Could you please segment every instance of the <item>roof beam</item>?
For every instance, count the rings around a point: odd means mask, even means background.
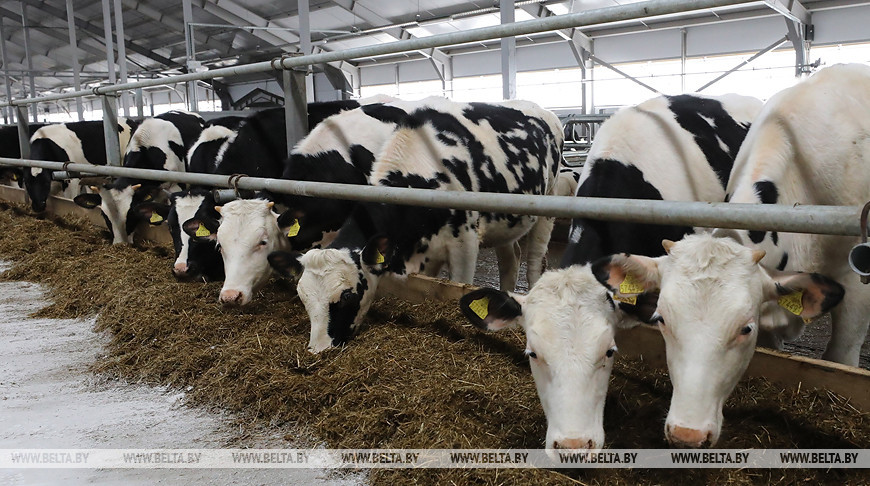
[[[569,28],[556,31],[557,34],[568,42],[575,59],[579,66],[584,67],[588,55],[591,51],[591,39],[577,28]],[[527,4],[519,6],[521,9],[536,18],[546,18],[556,15],[543,4]],[[573,13],[580,10],[572,1]]]
[[[65,63],[51,55],[61,49],[65,48],[68,44],[69,39],[67,35],[61,34],[59,30],[50,28],[30,27],[32,29],[37,30],[48,36],[65,43],[63,47],[51,49],[45,53],[45,56],[51,58],[54,63],[72,67]],[[94,46],[87,45],[82,41],[78,41],[78,48],[93,55],[104,56],[104,51]],[[0,7],[0,16],[7,18],[16,23],[21,24],[21,16],[7,9]],[[18,43],[13,40],[10,33],[10,37],[6,40],[17,46],[22,47]],[[17,63],[23,65],[25,60]]]
[[[129,50],[159,63],[167,67],[178,66],[178,63],[134,42],[132,39],[126,39],[125,45]],[[52,16],[66,21],[66,13],[63,9],[59,9],[49,4],[43,0],[22,0],[27,4],[35,7]],[[76,27],[93,35],[95,39],[100,40],[105,44],[105,37],[102,29],[86,20],[76,17],[75,20]]]
[[[359,2],[354,0],[333,0],[334,4],[360,18],[375,28],[394,24],[394,22],[381,16],[363,5]],[[449,55],[442,50],[437,48],[418,50],[424,57],[435,61],[439,63],[443,66],[449,64]],[[397,40],[415,38],[415,36],[405,29],[400,27],[396,27],[381,31]]]
[[[184,36],[184,23],[171,15],[166,15],[158,10],[138,0],[122,0],[122,4],[126,9],[135,11],[141,14],[150,20],[158,22],[167,27],[179,35]],[[197,34],[194,30],[194,33],[197,45],[201,45],[211,49],[216,50],[224,54],[228,54],[231,48],[229,45],[217,41],[209,36],[201,33]]]
[[[232,0],[201,0],[200,8],[230,23],[241,26],[247,24],[260,27],[287,27],[274,21],[267,20]],[[287,30],[252,30],[250,34],[274,46],[280,46],[289,51],[294,51],[297,49],[285,45],[298,43],[300,38]]]
[[[799,0],[764,0],[769,7],[791,20],[806,25],[811,25],[811,13],[801,4]]]

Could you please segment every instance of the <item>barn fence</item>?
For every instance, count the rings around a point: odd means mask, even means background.
[[[309,65],[411,51],[417,51],[458,44],[555,30],[642,19],[684,12],[755,3],[747,0],[654,0],[643,2],[426,37],[309,55],[285,56],[268,61],[142,81],[103,86],[85,90],[0,103],[0,107],[15,107],[18,111],[18,125],[22,159],[0,158],[0,165],[32,167],[113,177],[133,177],[142,179],[252,190],[266,190],[276,193],[433,207],[570,218],[579,217],[630,222],[854,236],[860,236],[860,207],[842,206],[789,206],[562,197],[483,193],[463,193],[403,188],[364,186],[245,177],[235,181],[223,175],[172,172],[118,167],[122,161],[117,135],[117,96],[121,91],[283,69],[289,150],[307,132],[305,84],[303,78]],[[108,166],[99,166],[28,160],[30,154],[27,108],[30,104],[76,98],[98,94],[102,99]],[[767,2],[774,9],[777,2]]]

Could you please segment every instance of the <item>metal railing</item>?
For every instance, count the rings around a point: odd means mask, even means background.
[[[233,187],[249,190],[267,190],[275,193],[445,208],[572,218],[579,217],[631,222],[855,236],[860,235],[859,208],[834,206],[789,206],[566,197],[441,191],[433,190],[309,182],[249,177],[244,177]],[[682,12],[751,3],[746,0],[655,0],[644,2],[427,37],[303,56],[283,57],[264,62],[149,80],[98,87],[94,89],[13,101],[0,105],[18,108],[22,159],[0,158],[0,165],[34,167],[113,177],[133,177],[141,179],[231,188],[229,177],[220,175],[176,172],[29,160],[26,108],[29,104],[67,99],[95,94],[102,96],[107,143],[110,164],[120,162],[114,126],[117,121],[116,93],[126,90],[273,70],[288,70],[313,64],[361,58],[561,29],[645,18]]]
[[[848,206],[801,206],[691,202],[551,196],[448,191],[300,181],[249,177],[243,177],[236,183],[224,175],[178,172],[41,161],[0,158],[0,165],[14,165],[55,170],[65,170],[111,177],[132,177],[141,179],[259,191],[266,190],[274,193],[431,207],[569,218],[579,217],[638,223],[680,225],[852,236],[861,235],[859,220],[861,208]]]

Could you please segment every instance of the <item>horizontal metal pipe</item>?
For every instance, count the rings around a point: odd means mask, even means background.
[[[97,87],[93,89],[20,100],[0,104],[0,106],[20,105],[73,98],[93,94],[108,94],[126,90],[230,76],[263,72],[273,69],[283,69],[404,52],[527,34],[672,14],[687,11],[708,9],[750,3],[750,0],[653,0],[646,2],[623,5],[549,17],[412,39],[301,56],[287,57],[239,66],[226,67],[199,73],[190,73],[162,78]]]
[[[800,206],[643,200],[462,192],[298,181],[247,177],[243,177],[234,185],[230,184],[230,177],[222,175],[175,172],[69,163],[66,169],[114,177],[130,177],[151,180],[222,187],[236,186],[240,189],[327,198],[445,208],[569,218],[578,217],[614,221],[758,230],[853,236],[860,235],[859,218],[861,208],[848,206]],[[0,158],[0,165],[13,165],[58,170],[64,169],[64,163]]]

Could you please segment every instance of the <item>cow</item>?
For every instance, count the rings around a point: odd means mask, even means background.
[[[633,255],[618,254],[606,257],[592,266],[597,278],[610,289],[626,278],[636,280],[636,289],[659,291],[656,317],[665,340],[669,370],[674,390],[664,432],[671,443],[695,447],[716,444],[722,429],[722,405],[749,364],[760,330],[783,331],[793,335],[806,321],[832,310],[832,336],[823,357],[857,366],[860,351],[867,329],[870,310],[870,291],[851,273],[845,257],[858,238],[756,231],[717,230],[715,236],[698,236],[673,243],[664,241],[667,255],[654,259]],[[830,66],[802,82],[771,97],[753,125],[735,161],[727,189],[728,201],[736,203],[803,205],[860,205],[870,198],[870,67],[855,64]]]
[[[20,159],[20,148],[18,128],[14,125],[0,127],[0,157]],[[15,187],[23,187],[23,171],[21,167],[5,166],[0,166],[0,183]],[[46,124],[29,124],[29,133],[32,133]]]
[[[659,244],[666,235],[677,239],[694,228],[592,220],[575,217],[560,269],[548,271],[526,297],[488,288],[477,289],[460,299],[460,307],[469,322],[482,329],[497,330],[513,323],[525,330],[530,364],[547,421],[546,448],[599,448],[604,446],[603,412],[617,329],[633,327],[651,318],[655,295],[645,294],[631,299],[607,292],[590,272],[590,262],[619,250],[655,256],[664,253]],[[577,196],[695,201],[721,201],[725,196],[728,173],[751,123],[763,105],[758,99],[734,95],[720,96],[680,95],[658,97],[619,111],[602,124],[592,144],[577,187]]]
[[[35,131],[31,137],[31,159],[58,162],[69,162],[81,164],[107,165],[103,122],[96,121],[83,121],[70,123],[46,125]],[[24,184],[34,212],[41,212],[45,210],[47,198],[52,192],[52,170],[35,168],[24,170]],[[136,123],[131,120],[121,118],[118,123],[119,142],[122,153],[127,146],[136,127]],[[80,191],[78,180],[72,179],[69,184],[68,194],[75,198]],[[60,191],[60,183],[55,184],[54,194]]]
[[[499,259],[512,264],[500,266],[501,286],[512,291],[516,283],[518,263],[513,247],[518,239],[546,225],[538,225],[539,218],[483,212],[360,203],[356,206],[332,243],[326,249],[313,249],[302,255],[286,252],[274,252],[268,257],[272,266],[284,275],[298,275],[297,291],[310,317],[311,329],[308,350],[314,353],[346,343],[360,324],[372,301],[380,278],[388,273],[401,277],[413,272],[436,276],[444,264],[448,265],[452,279],[468,283],[473,278],[479,247],[495,246]],[[369,182],[380,186],[422,188],[446,191],[492,192],[524,194],[549,194],[553,188],[560,164],[563,136],[557,116],[529,102],[515,101],[499,103],[459,103],[431,97],[399,120],[398,127],[383,147],[373,164]],[[532,238],[537,242],[547,238]]]
[[[181,111],[171,111],[144,120],[135,131],[124,154],[123,166],[129,168],[185,172],[186,152],[198,137],[205,123],[199,115]],[[129,177],[121,177],[110,183],[97,187],[92,187],[94,194],[83,194],[74,198],[77,204],[86,208],[100,208],[109,230],[113,235],[113,244],[132,243],[133,233],[138,225],[144,222],[135,208],[140,203],[166,197],[163,189],[179,188],[176,184]]]
[[[215,120],[202,133],[189,152],[189,171],[194,172],[226,175],[241,174],[255,177],[278,178],[282,176],[287,149],[284,108],[262,110],[242,120],[226,119]],[[137,211],[145,218],[159,223],[166,219],[174,243],[176,258],[172,268],[173,275],[180,280],[205,280],[212,281],[224,279],[223,261],[214,241],[221,218],[215,207],[215,202],[211,192],[202,187],[193,187],[186,191],[171,194],[170,205],[163,207],[149,203],[137,207]],[[315,127],[328,117],[359,106],[359,102],[352,100],[312,103],[308,104],[308,123],[310,127]],[[199,225],[195,225],[192,238],[184,231],[183,224],[192,219],[203,222],[203,228],[209,228],[209,235],[203,236],[203,230],[196,236]],[[159,217],[153,218],[155,211]]]

